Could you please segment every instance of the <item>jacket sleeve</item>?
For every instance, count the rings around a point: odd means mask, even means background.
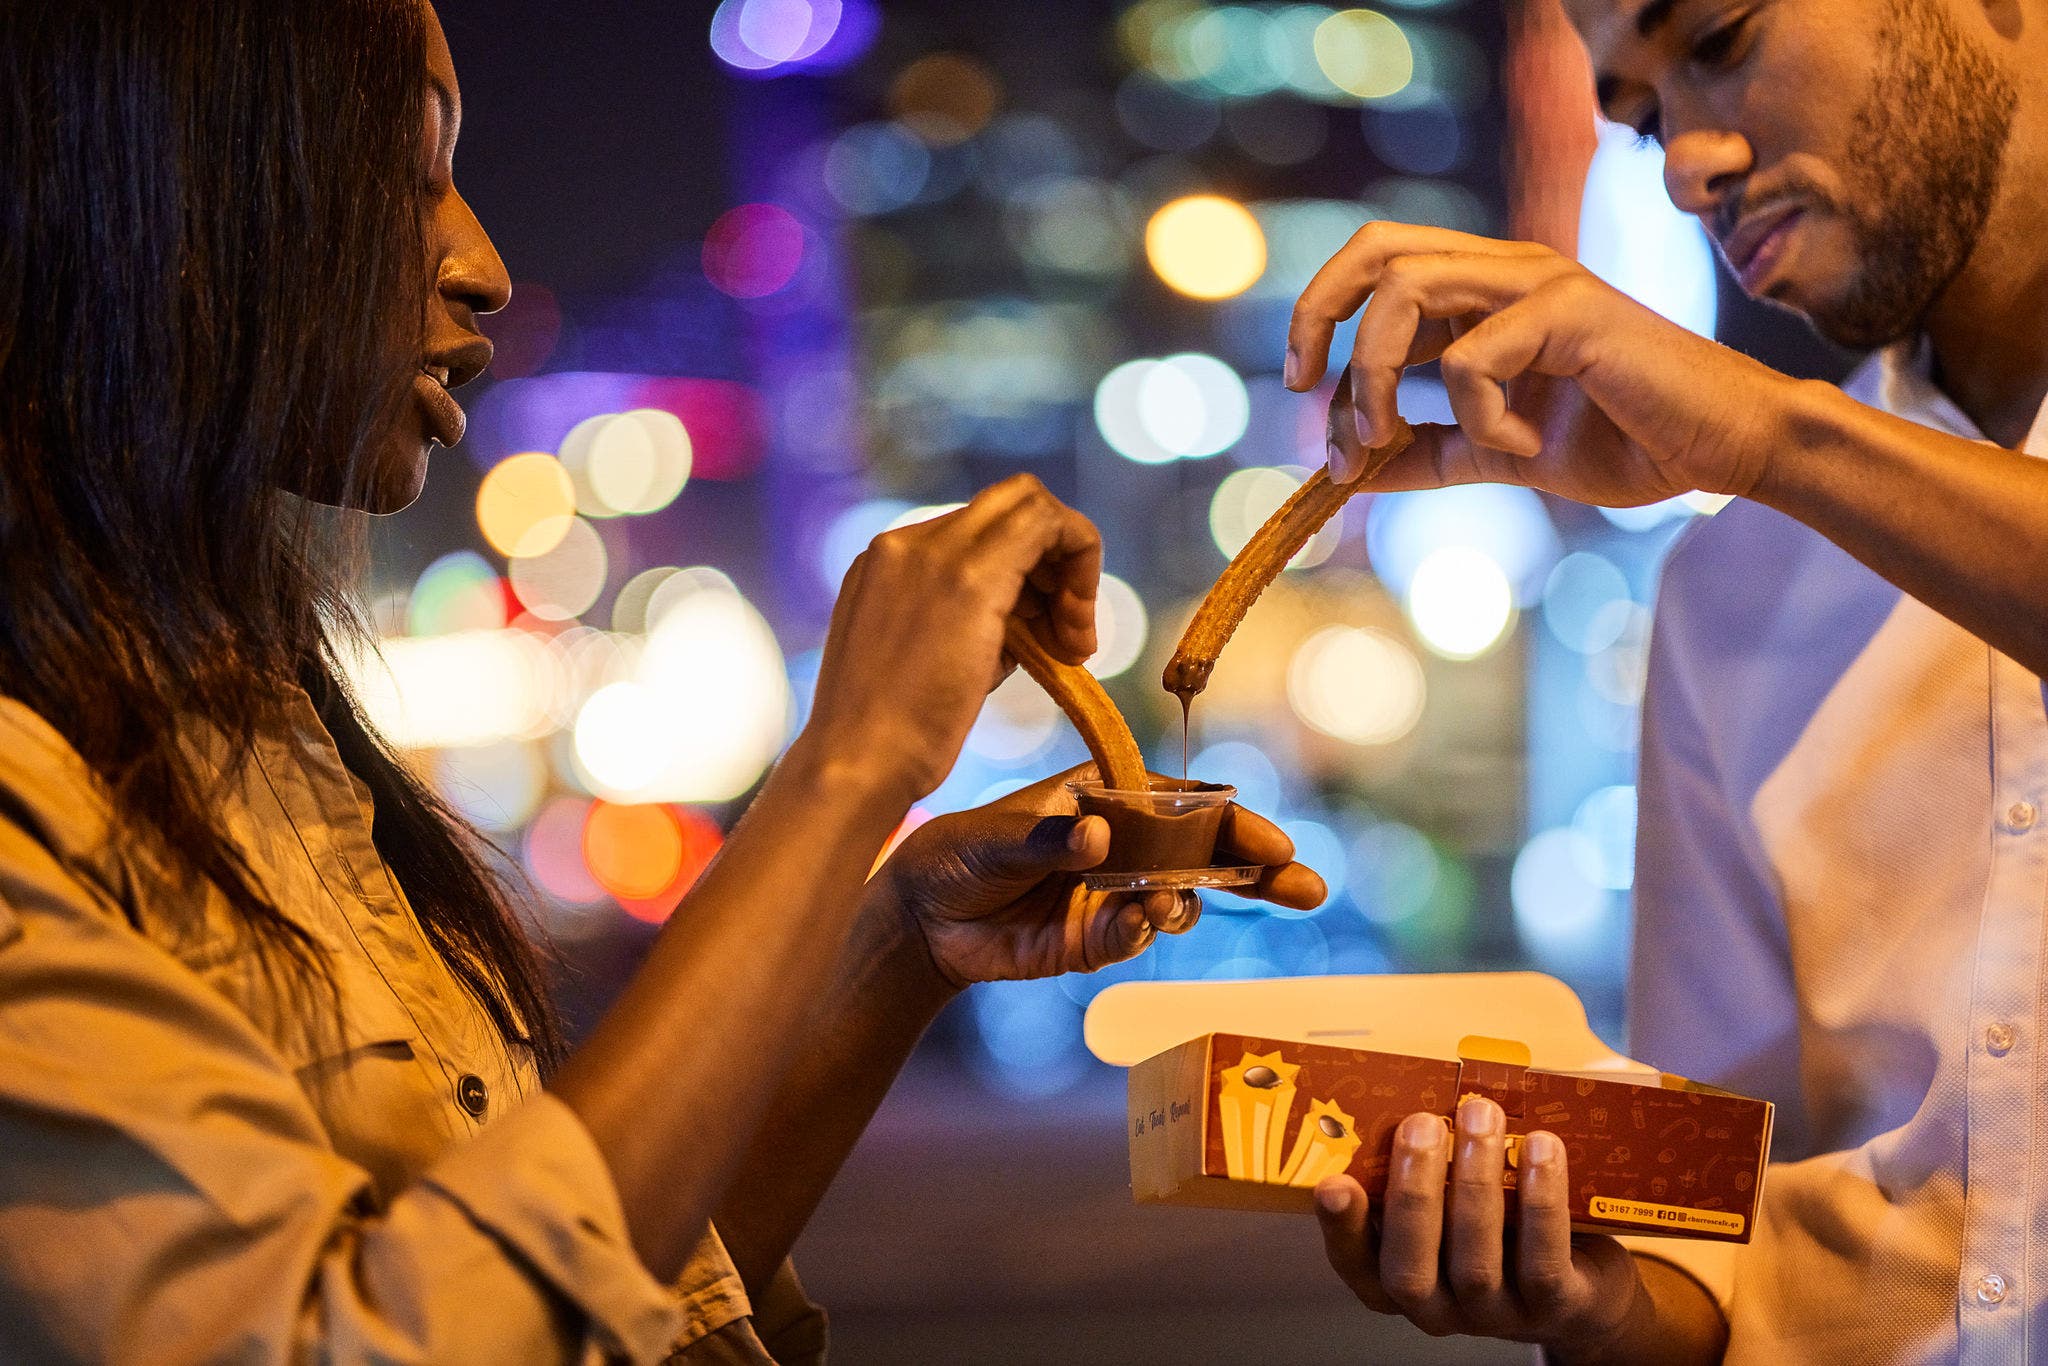
[[[720,1250],[691,1268],[696,1285],[661,1286],[636,1258],[609,1172],[579,1119],[543,1093],[444,1155],[419,1181],[378,1205],[367,1172],[337,1154],[288,1066],[244,1016],[174,957],[128,926],[118,910],[21,828],[0,818],[0,1361],[184,1362],[317,1360],[340,1363],[656,1362],[752,1313]]]

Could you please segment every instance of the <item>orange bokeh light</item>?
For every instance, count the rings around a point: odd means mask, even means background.
[[[583,827],[583,854],[592,877],[633,917],[656,925],[664,921],[722,847],[723,835],[714,821],[692,809],[656,804],[623,805],[600,801],[593,803]]]

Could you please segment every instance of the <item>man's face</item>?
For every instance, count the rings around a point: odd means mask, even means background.
[[[1665,143],[1667,183],[1677,206],[1700,217],[1747,292],[1806,314],[1823,333],[1849,346],[1876,346],[1913,333],[1975,248],[1998,194],[2017,95],[2014,81],[1989,45],[1979,9],[1958,0],[1564,0],[1592,54],[1603,113]]]

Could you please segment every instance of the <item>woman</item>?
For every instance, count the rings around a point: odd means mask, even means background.
[[[784,1263],[788,1249],[920,1032],[964,983],[1101,966],[1193,921],[1191,904],[1085,897],[1069,874],[1102,858],[1107,830],[1073,817],[1050,781],[986,810],[929,824],[870,882],[865,874],[911,802],[947,772],[999,667],[1003,621],[1020,611],[1070,660],[1089,652],[1100,547],[1092,527],[1028,479],[998,485],[955,515],[880,539],[850,575],[828,642],[813,718],[609,1016],[568,1055],[496,865],[367,728],[334,663],[360,630],[345,571],[363,516],[412,501],[430,448],[462,435],[455,389],[488,363],[475,321],[507,300],[504,268],[449,179],[461,103],[439,24],[418,0],[23,1],[0,15],[0,789],[0,1361],[186,1361],[298,1358],[404,1362],[815,1359],[823,1331]],[[1278,901],[1310,906],[1323,892],[1273,827],[1239,812],[1229,838]]]

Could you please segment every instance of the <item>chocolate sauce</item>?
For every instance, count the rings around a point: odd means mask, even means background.
[[[1110,853],[1096,871],[1107,873],[1132,873],[1206,868],[1212,864],[1226,806],[1221,804],[1195,806],[1179,812],[1161,811],[1141,797],[1084,789],[1078,797],[1081,814],[1101,816],[1111,827]],[[1216,791],[1215,785],[1158,780],[1154,791]]]

